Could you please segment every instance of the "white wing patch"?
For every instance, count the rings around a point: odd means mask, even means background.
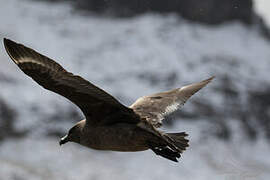
[[[178,91],[181,91],[187,88],[189,86],[186,86],[179,88]]]
[[[164,116],[168,115],[175,111],[179,108],[180,104],[179,102],[175,102],[173,103],[168,106],[167,106],[165,110],[162,114]]]
[[[43,66],[45,65],[41,63],[41,62],[33,60],[34,59],[28,58],[20,58],[19,62],[18,60],[14,60],[16,64],[28,63],[32,63],[37,64]]]

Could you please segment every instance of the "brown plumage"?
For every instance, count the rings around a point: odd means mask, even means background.
[[[113,97],[101,89],[92,84],[88,81],[67,71],[60,65],[51,59],[21,44],[18,44],[8,39],[4,39],[4,45],[7,52],[11,58],[19,67],[22,71],[44,88],[64,96],[79,107],[85,116],[85,119],[80,121],[71,128],[66,136],[60,139],[60,145],[70,141],[95,149],[102,150],[125,151],[141,151],[150,149],[158,155],[176,162],[180,155],[188,146],[187,134],[183,132],[179,133],[165,133],[156,129],[161,126],[164,117],[177,110],[194,94],[209,83],[213,77],[198,83],[196,83],[173,90],[139,98],[136,102],[129,107],[123,105]]]

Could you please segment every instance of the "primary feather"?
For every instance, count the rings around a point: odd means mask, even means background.
[[[57,63],[53,60],[21,44],[16,43],[8,39],[4,39],[4,43],[6,50],[11,58],[19,67],[23,72],[29,76],[40,85],[46,89],[52,91],[65,97],[77,105],[82,111],[86,117],[89,124],[109,124],[113,121],[117,121],[117,119],[107,118],[105,117],[110,116],[116,114],[120,114],[129,116],[133,116],[133,112],[127,107],[123,105],[112,96],[83,78],[77,75],[75,75],[65,70],[61,65]],[[135,123],[138,121],[133,118],[125,118],[127,122]]]

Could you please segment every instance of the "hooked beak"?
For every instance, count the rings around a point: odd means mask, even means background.
[[[70,140],[69,139],[67,134],[66,136],[62,137],[60,141],[59,142],[60,147],[61,145],[66,143]]]

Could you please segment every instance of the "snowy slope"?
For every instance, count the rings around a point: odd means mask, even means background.
[[[163,16],[150,14],[128,19],[113,19],[90,16],[84,16],[74,10],[67,4],[50,4],[21,0],[0,0],[0,38],[7,37],[19,42],[23,43],[56,60],[69,70],[84,77],[117,97],[128,106],[140,96],[169,89],[207,78],[212,75],[218,76],[214,82],[194,96],[190,102],[185,105],[183,111],[194,111],[193,100],[203,99],[220,111],[224,110],[224,98],[216,89],[221,85],[221,77],[227,76],[232,79],[235,90],[241,94],[241,104],[246,105],[246,92],[252,89],[263,89],[262,84],[266,86],[270,84],[269,74],[270,62],[270,43],[261,36],[254,27],[248,28],[237,22],[224,24],[216,27],[210,27],[191,23],[183,20],[173,15]],[[79,118],[70,120],[68,116],[58,116],[60,110],[63,115],[71,110],[79,112],[74,106],[65,99],[41,88],[19,70],[7,56],[2,46],[0,50],[0,74],[13,81],[1,81],[0,97],[10,104],[12,108],[18,110],[18,115],[16,123],[17,128],[31,130],[30,134],[22,139],[7,140],[0,144],[0,179],[96,179],[165,179],[198,179],[202,180],[217,179],[248,179],[265,180],[270,178],[270,161],[268,154],[270,149],[262,135],[257,142],[249,142],[243,132],[241,125],[228,115],[226,120],[233,133],[233,140],[229,142],[223,142],[205,135],[205,129],[211,130],[217,128],[203,118],[199,121],[186,120],[177,122],[171,131],[185,131],[190,134],[191,146],[184,154],[179,165],[154,156],[150,151],[135,153],[98,152],[72,144],[59,148],[58,139],[46,137],[47,130],[60,129],[65,133]]]

